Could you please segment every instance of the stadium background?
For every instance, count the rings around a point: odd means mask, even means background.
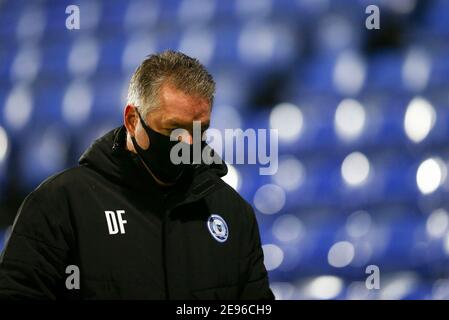
[[[213,128],[279,128],[279,172],[273,176],[259,176],[257,165],[234,165],[226,178],[256,209],[272,288],[278,299],[449,299],[449,214],[447,170],[449,151],[449,0],[338,1],[322,0],[258,0],[78,1],[0,0],[0,244],[2,248],[20,203],[44,178],[77,163],[79,156],[92,140],[111,128],[120,125],[129,76],[145,55],[169,48],[179,50],[200,59],[214,75],[218,86],[212,124]],[[67,30],[65,8],[71,4],[80,6],[81,30]],[[380,270],[381,290],[368,290],[365,286],[367,265],[377,265]],[[365,9],[370,3],[380,7],[380,30],[367,30]]]

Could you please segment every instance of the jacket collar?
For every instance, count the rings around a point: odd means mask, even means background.
[[[141,162],[137,156],[126,149],[126,128],[122,126],[108,133],[96,141],[84,154],[80,160],[80,164],[88,166],[126,187],[134,190],[135,192],[148,194],[148,189],[158,192],[161,192],[161,187],[157,185],[154,179]],[[166,195],[166,199],[169,204],[168,209],[171,210],[180,205],[196,201],[206,196],[224,185],[220,177],[227,173],[227,165],[222,161],[222,164],[206,165],[194,165],[175,186],[171,187],[169,192]]]

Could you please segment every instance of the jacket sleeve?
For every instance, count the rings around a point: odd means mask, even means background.
[[[46,200],[46,196],[35,191],[27,197],[20,208],[15,220],[10,237],[0,257],[0,299],[56,299],[63,288],[66,264],[69,250],[66,237],[68,231],[64,225],[63,220],[64,213],[55,208],[55,199],[51,202]]]
[[[264,263],[264,257],[262,249],[258,225],[253,208],[246,202],[246,213],[247,223],[243,231],[240,258],[240,268],[243,275],[242,280],[242,285],[239,298],[243,300],[274,300],[274,296],[269,286],[268,275]]]

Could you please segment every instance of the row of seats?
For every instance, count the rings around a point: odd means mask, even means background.
[[[293,103],[282,103],[275,105],[272,110],[260,110],[256,112],[249,110],[240,110],[230,105],[216,102],[212,119],[212,127],[222,130],[242,128],[242,130],[277,129],[279,136],[279,151],[302,155],[318,151],[322,152],[349,151],[354,148],[367,149],[376,149],[387,147],[406,149],[414,145],[422,149],[445,144],[448,130],[446,124],[449,119],[448,105],[443,96],[427,97],[408,94],[395,96],[381,95],[379,90],[379,95],[367,96],[360,99],[342,98],[332,95],[316,96],[310,93]],[[31,88],[24,85],[0,89],[0,124],[12,132],[33,132],[36,126],[42,133],[52,123],[63,125],[66,133],[76,134],[80,128],[85,127],[103,120],[120,123],[126,101],[127,82],[114,79],[110,80],[103,79],[104,83],[79,81],[47,87],[43,84],[38,84]]]
[[[240,190],[243,194],[252,197],[261,185],[273,183],[279,185],[286,190],[287,199],[285,208],[296,208],[317,205],[348,205],[352,206],[389,201],[412,201],[422,193],[440,193],[446,195],[449,189],[444,186],[449,149],[428,149],[429,154],[414,154],[403,148],[392,147],[388,151],[384,148],[379,150],[359,149],[355,151],[342,151],[303,155],[288,153],[281,153],[278,160],[270,154],[271,167],[279,169],[275,175],[260,175],[261,169],[268,166],[255,156],[256,164],[235,164],[237,158],[227,159],[228,163],[233,163],[241,183]],[[2,162],[4,170],[0,170],[0,181],[6,183],[9,172],[8,167],[15,168],[19,174],[19,185],[26,190],[32,189],[48,176],[76,163],[78,158],[100,132],[105,132],[121,123],[109,121],[99,124],[95,131],[83,126],[78,133],[70,132],[62,125],[53,125],[44,131],[30,131],[30,135],[15,137],[9,141],[9,148],[14,145],[14,149],[9,149]],[[9,161],[13,154],[18,161],[14,163]],[[245,151],[245,163],[249,161],[248,155]],[[84,129],[86,134],[80,134]]]

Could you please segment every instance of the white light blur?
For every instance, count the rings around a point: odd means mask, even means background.
[[[384,280],[380,290],[380,299],[385,300],[398,300],[402,299],[414,289],[417,284],[417,278],[415,274],[411,272],[404,272],[400,273],[389,279]]]
[[[427,54],[426,54],[424,50],[416,49],[414,48],[409,51],[405,59],[404,63],[402,67],[402,79],[406,86],[410,89],[414,91],[419,91],[424,89],[427,85],[429,79],[431,68],[431,61]]]
[[[286,242],[291,242],[296,240],[300,238],[304,234],[305,230],[304,226],[300,219],[293,215],[287,214],[281,216],[277,218],[273,225],[273,229],[272,230],[274,235],[279,241]]]
[[[284,189],[288,191],[293,191],[297,189],[304,183],[305,179],[305,169],[301,162],[294,157],[290,156],[280,160],[276,174],[272,176],[273,181]]]
[[[449,279],[438,279],[434,284],[432,290],[432,299],[437,300],[449,300]]]
[[[67,123],[74,125],[80,124],[86,121],[91,111],[93,99],[92,92],[90,87],[87,83],[81,82],[73,82],[67,88],[63,99],[62,112],[64,118]]]
[[[272,244],[266,244],[262,246],[264,257],[264,264],[267,270],[267,271],[271,271],[279,267],[281,264],[284,258],[284,253],[281,248],[276,245]]]
[[[5,161],[7,153],[8,153],[9,146],[9,142],[7,134],[5,130],[1,125],[0,127],[0,166]]]
[[[295,286],[290,283],[286,282],[273,282],[271,283],[270,284],[270,288],[272,291],[274,295],[276,300],[294,300],[295,288]]]
[[[242,128],[242,118],[239,112],[235,107],[227,105],[218,105],[214,106],[214,110],[212,116],[211,123],[211,127],[212,127],[221,131],[224,132],[225,129],[229,129]]]
[[[396,13],[401,14],[407,14],[412,12],[416,5],[416,0],[395,0],[393,1],[384,1],[384,3],[390,7],[390,9]]]
[[[354,258],[355,250],[353,244],[347,241],[341,241],[334,244],[330,249],[328,253],[328,263],[332,266],[338,268],[342,268],[347,266],[351,263]]]
[[[322,12],[328,9],[331,0],[296,0],[297,5],[302,7],[306,7],[309,10],[317,12]]]
[[[370,171],[370,165],[369,161],[365,155],[359,152],[353,152],[346,157],[343,161],[341,168],[341,174],[346,184],[353,187],[363,185],[367,181]]]
[[[3,243],[6,244],[8,242],[12,232],[12,225],[9,226],[5,229],[3,239]]]
[[[323,46],[325,50],[330,51],[339,51],[349,47],[351,42],[354,38],[354,33],[353,28],[347,18],[340,15],[325,15],[325,16],[320,23],[317,28],[318,40],[322,47]]]
[[[445,210],[441,208],[434,211],[430,214],[427,220],[426,224],[426,228],[427,234],[431,237],[435,238],[439,238],[443,236],[446,231],[449,224],[449,219],[448,212]]]
[[[215,9],[216,3],[215,1],[203,0],[184,0],[180,3],[179,10],[179,21],[184,24],[190,24],[199,23],[203,24],[208,22],[213,18]]]
[[[347,291],[346,298],[349,300],[372,300],[373,298],[373,290],[369,290],[366,285],[364,281],[355,281],[357,282],[353,282],[348,286]]]
[[[124,27],[130,29],[144,26],[147,28],[152,27],[157,21],[160,9],[157,1],[144,1],[133,1],[129,2],[128,8],[125,15],[124,20]]]
[[[40,140],[36,146],[37,158],[40,165],[42,169],[46,172],[50,172],[58,170],[63,167],[66,160],[67,148],[67,142],[64,137],[59,128],[53,127],[49,127],[45,131]]]
[[[38,47],[26,45],[21,48],[17,55],[15,57],[13,63],[11,67],[11,76],[14,81],[19,81],[32,82],[36,77],[38,73],[40,67],[41,61],[41,53]]]
[[[272,184],[265,184],[258,189],[255,194],[253,201],[256,208],[258,210],[262,213],[267,214],[274,214],[279,212],[283,208],[285,204],[286,198],[284,190],[280,187],[276,185]]]
[[[278,49],[275,45],[276,41],[276,35],[272,26],[258,22],[250,22],[243,26],[241,33],[238,40],[238,48],[239,54],[242,60],[249,64],[260,64],[268,61],[274,56],[274,51]]]
[[[320,276],[310,281],[304,288],[304,292],[307,298],[314,299],[321,299],[325,300],[334,298],[338,296],[341,292],[343,288],[343,281],[338,277],[325,275],[327,276]]]
[[[19,42],[28,40],[32,39],[36,42],[40,40],[44,30],[46,21],[45,11],[43,7],[39,5],[26,6],[17,23],[17,27],[16,31]]]
[[[123,80],[122,81],[121,92],[120,96],[121,104],[118,104],[118,108],[120,112],[123,112],[123,106],[127,106],[128,96],[129,78],[127,77]]]
[[[299,107],[293,104],[289,103],[281,103],[273,108],[271,112],[269,121],[271,129],[277,129],[278,133],[279,139],[286,142],[290,142],[296,140],[300,135],[303,129],[303,115]]]
[[[422,194],[426,195],[432,193],[437,190],[439,186],[443,183],[446,176],[446,172],[447,170],[442,160],[438,158],[429,158],[422,162],[418,168],[416,175],[416,182],[418,187]]]
[[[102,9],[101,6],[101,1],[95,0],[83,0],[79,5],[80,9],[81,23],[81,27],[83,30],[94,29],[98,26]]]
[[[236,4],[236,10],[237,14],[245,18],[249,16],[254,17],[262,18],[268,16],[272,8],[272,0],[263,0],[253,1],[241,0],[237,0],[235,4]]]
[[[445,235],[444,239],[444,243],[443,244],[445,253],[448,255],[449,255],[449,232]]]
[[[4,109],[4,114],[5,122],[12,128],[17,130],[23,128],[28,122],[31,116],[33,108],[32,94],[28,88],[24,86],[15,86],[9,95],[6,101]]]
[[[228,169],[228,173],[224,176],[223,175],[222,180],[226,182],[228,184],[234,189],[238,191],[240,189],[241,185],[241,180],[240,175],[237,169],[233,166],[229,164],[227,164]]]
[[[216,106],[229,104],[234,105],[241,105],[244,99],[245,93],[245,88],[247,85],[247,81],[243,79],[240,81],[235,81],[234,71],[228,70],[223,70],[215,72],[214,76],[217,86],[216,94],[214,100]]]
[[[360,56],[353,52],[343,52],[338,58],[334,68],[333,77],[334,86],[336,87],[339,92],[345,95],[354,95],[358,93],[362,87],[364,83],[366,75],[366,68],[364,62]]]
[[[208,65],[210,62],[214,53],[215,45],[215,41],[214,34],[209,30],[203,27],[204,28],[196,28],[187,30],[183,35],[180,42],[179,47],[179,51],[196,58],[204,65]]]
[[[351,263],[351,266],[358,267],[362,267],[367,265],[373,254],[373,249],[370,241],[366,240],[364,241],[357,241],[354,245],[354,257]]]
[[[127,72],[134,71],[137,67],[147,55],[155,51],[156,47],[152,36],[145,34],[138,34],[132,36],[127,43],[123,52],[122,58],[122,62],[123,70]]]
[[[434,126],[436,121],[437,115],[435,110],[429,101],[421,97],[415,97],[409,104],[406,111],[404,119],[404,129],[409,139],[415,143],[418,143],[424,140],[430,132]]]
[[[97,41],[93,38],[82,38],[74,43],[68,57],[68,68],[71,74],[77,76],[90,76],[96,70],[99,59],[99,47]]]
[[[370,231],[371,225],[371,217],[369,213],[365,211],[356,211],[349,216],[346,222],[346,231],[348,235],[354,238],[364,237]]]
[[[350,141],[355,139],[359,137],[363,131],[365,125],[366,117],[366,113],[364,108],[357,100],[351,99],[345,99],[339,104],[335,113],[334,122],[335,129],[338,136],[343,140]]]
[[[218,105],[214,107],[214,113],[213,111],[210,127],[213,130],[218,130],[222,136],[224,135],[226,139],[219,139],[211,135],[212,138],[209,139],[209,130],[206,131],[207,143],[214,149],[216,153],[226,161],[232,163],[233,161],[233,153],[226,154],[222,155],[224,150],[234,150],[234,138],[226,138],[226,130],[240,128],[242,128],[242,119],[240,114],[238,110],[232,106],[226,105]]]

